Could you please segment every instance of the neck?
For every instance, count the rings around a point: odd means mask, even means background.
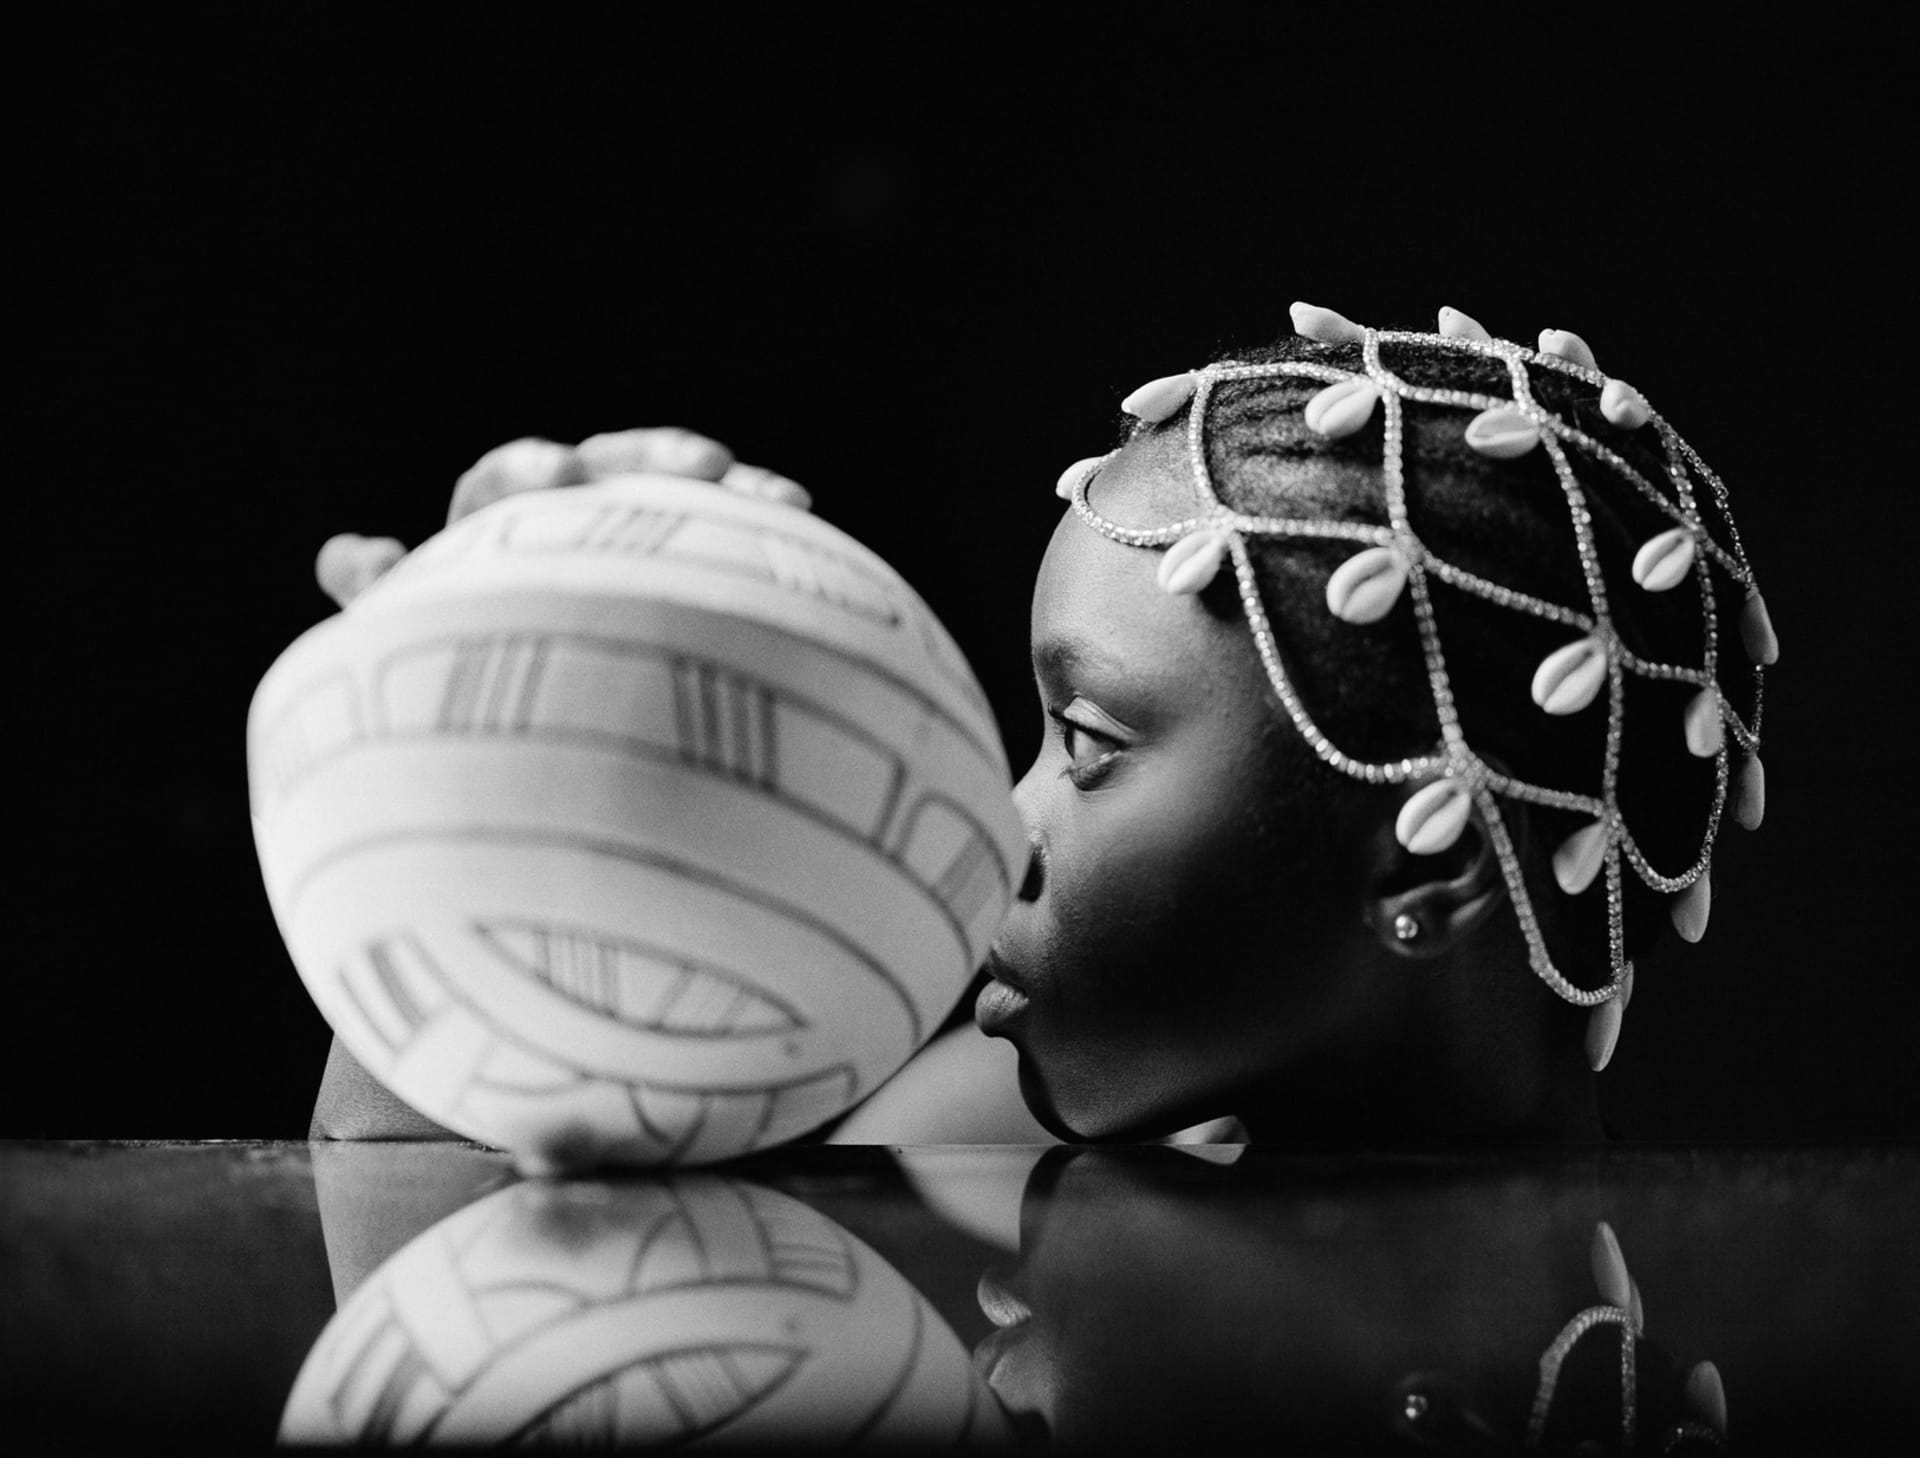
[[[1251,1138],[1261,1141],[1382,1145],[1436,1143],[1594,1143],[1604,1139],[1593,1074],[1585,1061],[1582,1014],[1560,1003],[1522,966],[1437,964],[1424,984],[1435,993],[1414,999],[1394,1034],[1337,1046],[1248,1090],[1239,1114]],[[1405,982],[1405,966],[1389,969]]]

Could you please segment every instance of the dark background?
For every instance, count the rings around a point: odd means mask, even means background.
[[[1106,445],[1118,396],[1142,380],[1279,331],[1296,296],[1374,323],[1426,326],[1446,302],[1523,341],[1547,325],[1580,330],[1609,370],[1641,384],[1726,479],[1785,646],[1767,702],[1768,824],[1724,837],[1710,936],[1642,967],[1630,1029],[1602,1086],[1614,1121],[1649,1137],[1826,1139],[1920,1133],[1911,992],[1912,409],[1893,371],[1911,352],[1911,233],[1895,228],[1914,129],[1895,93],[1893,26],[1830,5],[1794,24],[1745,11],[1582,6],[1546,29],[1530,11],[1263,10],[796,7],[792,10],[276,7],[220,19],[71,10],[13,32],[15,448],[7,505],[15,549],[15,875],[0,1135],[298,1137],[329,1041],[276,936],[250,845],[242,735],[251,688],[284,645],[330,609],[310,580],[313,551],[333,531],[429,535],[457,473],[495,442],[669,422],[703,429],[812,486],[820,511],[891,559],[954,629],[998,706],[1016,765],[1036,736],[1024,650],[1027,588],[1059,507],[1049,489],[1063,464]]]

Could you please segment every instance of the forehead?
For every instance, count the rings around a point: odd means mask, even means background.
[[[1163,551],[1122,545],[1096,533],[1069,509],[1056,528],[1040,570],[1033,599],[1032,635],[1036,669],[1064,662],[1093,663],[1121,672],[1132,682],[1173,692],[1232,690],[1237,695],[1259,697],[1262,686],[1250,636],[1236,613],[1217,610],[1231,570],[1225,568],[1206,604],[1193,596],[1171,597],[1159,588],[1156,575]],[[1088,498],[1103,516],[1121,526],[1152,527],[1192,515],[1196,508],[1183,437],[1176,433],[1132,442],[1098,471]]]

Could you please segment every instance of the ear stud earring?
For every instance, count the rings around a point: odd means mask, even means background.
[[[1421,924],[1412,915],[1403,912],[1396,915],[1392,925],[1393,935],[1402,943],[1416,940],[1421,934]]]

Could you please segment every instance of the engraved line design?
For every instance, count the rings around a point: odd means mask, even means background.
[[[623,509],[604,505],[593,508],[582,523],[566,533],[567,516],[579,517],[577,506],[569,502],[569,510],[506,517],[492,545],[504,555],[534,556],[591,550],[616,551],[638,556],[651,555],[667,542],[687,519],[682,513],[639,507]],[[556,526],[564,529],[557,536],[550,531]]]
[[[932,901],[963,941],[992,885],[981,887],[956,879],[943,891],[942,880],[909,863],[911,834],[898,837],[890,848],[882,840],[907,780],[907,761],[874,735],[817,702],[705,661],[643,645],[568,633],[542,637],[537,655],[529,655],[524,637],[434,639],[389,654],[376,669],[377,701],[385,707],[404,691],[396,678],[404,665],[428,667],[452,655],[442,710],[431,729],[396,727],[392,711],[383,714],[388,741],[402,741],[429,733],[498,732],[506,727],[495,715],[472,716],[466,704],[478,692],[477,675],[532,672],[523,666],[535,656],[547,678],[557,655],[577,649],[613,657],[629,675],[665,664],[671,682],[676,743],[671,747],[597,726],[558,720],[536,723],[537,704],[512,728],[518,736],[535,742],[583,744],[637,758],[673,759],[726,776],[732,782],[765,795],[849,841],[880,852]],[[833,811],[858,800],[844,776],[834,787],[838,799],[817,799],[773,777],[779,758],[778,712],[800,715],[888,767],[886,787],[873,786],[882,806],[871,824],[842,820]],[[986,829],[972,813],[946,796],[933,796],[972,829],[1003,897],[1010,889],[1009,872]],[[759,756],[750,744],[750,728],[757,718],[762,733]],[[927,800],[923,797],[903,823],[912,828]],[[757,716],[743,706],[756,695],[763,703]],[[495,657],[515,659],[515,668],[492,667]],[[836,768],[851,774],[859,767],[843,763]],[[732,733],[721,721],[731,717]],[[949,898],[965,893],[959,905]]]
[[[506,520],[493,545],[504,556],[530,556],[587,551],[651,557],[776,586],[887,627],[897,627],[904,616],[891,582],[858,557],[800,535],[722,516],[690,516],[653,507],[600,505],[589,512],[584,523],[570,533],[550,531],[565,522],[566,506]]]
[[[553,1054],[530,1044],[457,986],[410,933],[400,932],[368,943],[368,952],[381,943],[404,942],[411,946],[423,969],[449,1001],[474,1018],[497,1040],[577,1076],[578,1081],[593,1081],[628,1090],[630,1097],[640,1092],[661,1097],[707,1100],[713,1097],[762,1097],[772,1102],[804,1098],[839,1079],[849,1092],[857,1091],[858,1078],[852,1066],[844,1062],[773,1082],[686,1085],[659,1079],[621,1080],[561,1064]],[[418,1040],[445,1015],[437,1008],[409,1027],[411,1033],[398,1043],[387,1035],[362,996],[373,989],[358,989],[342,968],[338,981],[379,1041],[391,1050],[387,1068],[403,1060]],[[659,1130],[658,1110],[649,1112],[636,1105],[635,1112],[646,1132],[660,1131],[662,1142],[669,1143],[676,1137]],[[477,1071],[466,1086],[498,1087],[513,1091],[513,1085],[498,1085]],[[476,1070],[484,1068],[492,1049],[475,1062]],[[911,1023],[917,1045],[919,1024],[917,1017]],[[764,1116],[757,1128],[763,1130],[769,1125]],[[704,1123],[705,1109],[695,1117]]]
[[[829,1118],[851,1107],[856,1100],[858,1080],[852,1065],[842,1063],[821,1071],[817,1076],[804,1082],[791,1084],[774,1092],[763,1108],[753,1136],[755,1147],[759,1146],[776,1123],[791,1131],[787,1137],[816,1127]],[[837,1092],[829,1086],[839,1083]]]
[[[401,1049],[387,1034],[368,1006],[360,990],[350,976],[347,963],[336,968],[336,981],[372,1036],[396,1056]],[[389,1065],[395,1059],[389,1058]]]
[[[377,940],[369,943],[366,949],[367,959],[392,1005],[407,1027],[409,1034],[416,1032],[427,1021],[428,1015],[417,1003],[404,985],[392,958],[390,942]]]
[[[373,725],[363,723],[356,702],[354,738],[311,759],[296,756],[277,792],[283,795],[325,761],[364,736],[391,737],[394,732],[387,713],[389,694],[388,677],[398,662],[443,648],[457,653],[469,639],[455,634],[413,642],[389,651],[371,671],[374,693]],[[926,692],[879,661],[812,639],[796,639],[809,649],[865,673],[910,700],[961,738],[989,767],[1001,770],[1003,755]],[[530,721],[534,701],[543,682],[547,655],[555,642],[618,656],[651,657],[672,661],[685,656],[673,648],[643,640],[628,640],[581,633],[541,634],[535,651],[541,673],[528,681],[526,718]],[[264,736],[268,749],[262,760],[271,760],[274,737],[310,692],[329,679],[341,679],[350,693],[353,686],[348,671],[333,666],[293,693]],[[792,690],[765,685],[764,691],[819,718],[839,719],[830,708]],[[769,776],[774,771],[771,730],[766,737]],[[858,728],[849,724],[848,731],[866,738]],[[758,624],[770,633],[781,634],[782,630]],[[683,729],[683,741],[691,736]]]
[[[765,789],[774,790],[779,782],[778,738],[775,723],[776,695],[770,687],[761,686],[756,697],[760,721],[761,773],[758,782]]]
[[[875,819],[868,842],[886,854],[885,839],[903,795],[908,779],[905,761],[895,758],[893,773],[879,812]]]
[[[352,1400],[351,1389],[377,1380],[379,1384],[362,1430],[375,1442],[389,1443],[407,1395],[423,1380],[439,1381],[423,1354],[412,1344],[396,1314],[389,1310],[387,1322],[376,1328],[353,1359],[349,1371],[335,1389],[331,1403],[337,1426],[343,1431],[351,1431],[343,1410]],[[383,1375],[376,1379],[369,1373],[374,1363],[391,1352],[396,1344],[401,1348]]]
[[[700,1098],[692,1093],[681,1095],[695,1102],[694,1112],[677,1135],[662,1125],[643,1097],[643,1089],[638,1086],[628,1089],[628,1098],[642,1131],[662,1151],[664,1162],[678,1162],[704,1130],[713,1100]]]
[[[513,1445],[619,1446],[634,1440],[635,1434],[621,1432],[615,1386],[630,1382],[634,1373],[644,1373],[673,1410],[681,1428],[668,1440],[676,1443],[698,1439],[739,1420],[786,1385],[807,1355],[799,1349],[762,1342],[677,1348],[604,1375],[566,1395],[503,1442]],[[678,1392],[673,1373],[697,1376],[690,1364],[710,1364],[703,1397],[720,1397],[723,1405],[704,1421],[689,1412],[690,1400]],[[747,1372],[740,1363],[741,1355],[761,1357],[768,1365],[758,1372]],[[661,1439],[645,1434],[647,1446],[657,1446]]]
[[[832,1223],[813,1218],[795,1219],[795,1211],[749,1185],[740,1191],[746,1209],[762,1241],[770,1272],[779,1281],[846,1300],[854,1299],[859,1289],[858,1269],[846,1233]],[[806,1216],[815,1217],[817,1212],[803,1206]]]
[[[353,748],[366,737],[367,730],[356,684],[348,669],[334,668],[301,687],[280,710],[261,734],[260,778],[275,800],[285,797],[308,774],[332,758]]]
[[[810,1025],[797,1008],[736,970],[639,940],[576,926],[565,926],[520,919],[472,923],[477,938],[513,969],[533,977],[562,997],[628,1026],[696,1038],[726,1039],[792,1032]]]
[[[847,1303],[858,1297],[858,1269],[847,1234],[806,1207],[790,1208],[779,1197],[751,1186],[714,1187],[702,1181],[695,1201],[668,1183],[663,1208],[648,1223],[613,1297],[560,1284],[544,1276],[477,1283],[467,1269],[500,1220],[483,1221],[471,1232],[447,1231],[441,1241],[491,1340],[487,1357],[461,1377],[439,1370],[414,1340],[393,1298],[390,1273],[366,1297],[378,1303],[371,1321],[341,1334],[339,1345],[350,1347],[327,1364],[343,1372],[325,1395],[336,1432],[392,1442],[411,1396],[425,1382],[438,1389],[438,1409],[415,1439],[429,1441],[475,1387],[502,1363],[588,1312],[614,1307],[639,1307],[656,1295],[684,1289],[785,1287]],[[698,1208],[725,1191],[754,1232],[761,1261],[753,1274],[718,1275],[716,1260],[702,1239]],[[704,1353],[720,1358],[731,1352],[794,1357],[789,1373],[807,1354],[787,1344],[744,1341],[676,1348],[591,1378],[536,1414],[520,1432],[527,1435],[583,1393],[610,1384],[638,1368]],[[490,1297],[529,1291],[559,1297],[559,1307],[503,1340],[484,1314]],[[692,1275],[642,1287],[650,1249],[683,1239],[695,1261]],[[756,1393],[752,1374],[723,1370],[736,1400],[735,1418],[772,1393],[785,1378],[763,1370],[772,1382]],[[916,1326],[901,1381],[873,1418],[884,1417],[912,1375],[922,1341],[924,1315],[916,1302],[911,1308]],[[353,1423],[353,1409],[366,1411],[364,1426]],[[502,1219],[514,1208],[510,1201],[498,1207]],[[583,1436],[577,1427],[562,1436]]]
[[[831,941],[893,992],[909,1016],[912,1042],[917,1047],[924,1035],[919,1012],[907,988],[881,962],[836,927],[797,904],[737,880],[670,855],[627,843],[596,837],[508,826],[469,825],[426,830],[408,829],[387,831],[343,842],[305,866],[286,893],[286,919],[291,922],[308,887],[326,869],[371,850],[419,842],[481,844],[539,847],[579,852],[662,871],[684,881],[719,891],[801,925]],[[962,954],[971,969],[971,955],[965,935],[957,925],[953,927]]]
[[[522,676],[520,699],[510,725],[516,731],[523,734],[532,727],[535,708],[543,681],[552,640],[550,635],[543,635],[533,638],[529,661]]]

